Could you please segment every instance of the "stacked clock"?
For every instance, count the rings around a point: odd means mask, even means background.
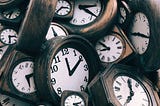
[[[159,62],[160,54],[159,39],[160,11],[159,0],[147,0],[143,1],[139,0],[0,0],[0,106],[111,106],[160,106],[160,92],[160,83],[159,76],[160,60]]]

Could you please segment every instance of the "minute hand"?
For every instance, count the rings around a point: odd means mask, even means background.
[[[83,10],[87,13],[93,16],[97,17],[97,15],[96,15],[92,12],[82,5],[79,5],[79,9],[82,10]]]
[[[78,66],[82,60],[82,58],[79,58],[79,59],[71,71],[70,68],[69,63],[67,58],[65,58],[65,59],[69,73],[69,76],[72,76]]]
[[[149,36],[143,34],[138,32],[135,32],[130,34],[134,36],[139,36],[145,38],[149,38]]]

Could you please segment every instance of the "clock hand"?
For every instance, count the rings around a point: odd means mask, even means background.
[[[75,103],[73,103],[74,106],[78,106],[79,103],[80,105],[82,101]]]
[[[26,75],[25,76],[25,77],[28,83],[28,84],[30,88],[30,78],[33,77],[33,73],[30,74]]]
[[[13,35],[8,35],[9,41],[10,44],[11,42],[11,38],[17,38],[17,36],[15,35],[11,36]]]
[[[67,58],[65,58],[65,59],[69,73],[69,76],[72,76],[78,66],[82,60],[82,58],[79,58],[79,59],[71,71],[70,68],[69,63]]]
[[[62,6],[57,10],[57,14],[60,10],[65,9],[69,9],[69,7],[66,7]]]
[[[86,8],[85,8],[81,5],[80,4],[78,8],[81,10],[83,10],[87,13],[93,16],[97,17],[97,15],[96,15],[92,12]]]
[[[126,102],[125,102],[124,106],[131,101],[133,96],[134,96],[134,91],[132,89],[132,84],[130,83],[132,83],[131,79],[128,79],[127,81],[130,92],[130,94],[127,98]]]
[[[58,36],[58,35],[52,26],[52,30],[55,37]]]
[[[139,36],[145,38],[149,38],[149,37],[143,34],[138,32],[133,32],[135,33],[130,34],[134,36]]]
[[[100,42],[97,42],[104,47],[104,48],[106,48],[99,51],[110,50],[110,47],[106,46],[104,43]]]
[[[94,4],[91,4],[93,5],[79,5],[79,8],[85,8],[96,7],[98,5]]]

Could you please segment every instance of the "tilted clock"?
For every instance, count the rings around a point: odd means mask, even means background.
[[[132,106],[158,106],[160,105],[160,101],[156,89],[155,91],[155,87],[151,81],[147,79],[144,75],[139,72],[143,70],[136,69],[135,67],[117,64],[115,64],[108,68],[104,71],[104,73],[97,74],[97,75],[88,86],[88,87],[94,106],[105,106],[109,105],[116,106],[127,106],[125,105]]]
[[[129,23],[130,23],[127,35],[128,35],[131,42],[136,49],[137,53],[139,53],[139,63],[133,62],[140,65],[139,66],[143,68],[147,71],[155,71],[158,69],[159,69],[160,62],[158,58],[160,57],[159,52],[160,49],[158,45],[159,45],[159,29],[156,28],[158,28],[160,24],[159,20],[160,18],[158,14],[160,13],[159,8],[160,8],[158,4],[159,4],[157,0],[150,1],[146,0],[145,3],[143,1],[137,0],[133,0],[128,2],[130,8],[132,12],[132,18]],[[137,58],[136,60],[138,60]]]
[[[0,81],[1,88],[3,92],[6,92],[12,95],[18,99],[21,99],[27,101],[31,103],[35,103],[39,102],[39,99],[36,93],[36,87],[34,81],[33,74],[34,76],[34,58],[20,52],[15,50],[12,50],[4,62],[5,63],[1,68],[1,70],[3,73],[1,77],[1,83]]]

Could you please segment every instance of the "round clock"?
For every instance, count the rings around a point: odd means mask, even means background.
[[[99,55],[101,61],[104,62],[113,62],[117,60],[122,56],[125,51],[125,49],[124,45],[125,45],[122,39],[123,38],[118,37],[120,36],[112,35],[108,35],[103,38],[104,39],[99,40],[99,41],[96,46],[96,49]]]
[[[113,30],[108,34],[100,39],[96,42],[95,47],[101,61],[104,65],[115,63],[116,63],[132,54],[135,54],[135,51],[133,47],[129,41],[129,40],[123,32],[121,28],[118,26],[114,26]]]
[[[3,29],[0,33],[0,41],[6,45],[11,45],[16,43],[17,41],[18,36],[16,31],[14,29],[6,28],[8,29]]]
[[[40,98],[45,99],[56,104],[57,103],[59,102],[61,96],[63,91],[65,90],[84,91],[91,80],[96,74],[101,69],[98,69],[100,65],[98,56],[96,52],[90,43],[85,39],[76,35],[69,35],[71,36],[63,37],[56,37],[55,40],[51,39],[52,40],[47,41],[46,45],[44,45],[45,49],[44,49],[42,54],[37,59],[35,66],[35,81],[37,88],[38,93],[39,91]]]
[[[0,3],[0,8],[4,9],[5,8],[9,8],[15,6],[23,1],[24,0],[1,0]]]
[[[36,90],[33,77],[33,73],[34,63],[32,59],[26,58],[28,59],[21,59],[16,62],[15,63],[10,71],[11,73],[10,77],[11,83],[17,91],[28,94],[34,93]]]
[[[159,52],[160,48],[156,45],[159,45],[159,34],[156,33],[159,33],[159,29],[157,29],[159,26],[160,25],[158,19],[159,21],[160,17],[157,15],[155,14],[159,14],[159,5],[158,1],[155,0],[151,1],[147,1],[146,0],[145,5],[143,1],[135,0],[131,0],[133,1],[129,1],[128,3],[132,12],[132,18],[129,23],[130,23],[128,29],[128,35],[131,42],[139,55],[139,60],[137,64],[141,65],[139,66],[145,69],[145,71],[157,71],[155,70],[159,69],[160,61],[157,59],[160,57]],[[148,12],[149,11],[151,12]]]
[[[3,67],[2,65],[1,71],[4,73],[1,76],[0,86],[1,86],[2,91],[10,94],[14,97],[18,99],[24,100],[29,102],[32,103],[38,103],[39,99],[36,93],[36,87],[35,85],[33,76],[34,72],[34,58],[29,56],[25,54],[15,50],[15,49],[10,52],[9,52],[8,56],[4,62]]]
[[[67,0],[58,0],[56,7],[55,13],[58,15],[64,16],[69,14],[71,11],[72,6],[71,5],[69,1]]]
[[[50,26],[47,33],[46,38],[48,40],[54,37],[59,36],[67,36],[68,35],[68,31],[61,25],[57,23],[52,22],[50,25]]]
[[[17,41],[17,37],[18,37],[17,33],[14,29],[6,28],[8,29],[3,29],[0,33],[0,41],[6,45],[11,45],[16,43]]]
[[[67,29],[71,33],[79,34],[83,36],[84,34],[86,38],[87,37],[91,37],[90,40],[93,36],[94,39],[96,39],[95,36],[98,35],[97,37],[98,37],[104,34],[97,34],[99,31],[99,33],[105,30],[110,27],[113,23],[116,16],[117,10],[117,1],[115,0],[106,1],[104,0],[76,0],[75,2],[73,18],[69,21],[65,22],[61,22]]]
[[[8,95],[2,94],[0,94],[0,106],[35,106],[29,103],[25,102],[24,102],[20,100],[14,98]]]
[[[119,64],[115,64],[108,68],[104,71],[104,73],[98,75],[88,86],[90,94],[92,97],[94,105],[97,106],[98,104],[102,104],[99,106],[106,106],[110,104],[110,105],[117,106],[135,106],[133,105],[140,106],[158,106],[160,105],[160,101],[156,90],[155,89],[155,88],[149,79],[140,73],[140,69],[136,69],[135,67],[133,67]],[[95,92],[98,90],[99,90],[99,92]]]
[[[84,92],[69,91],[65,90],[67,91],[63,91],[61,99],[61,106],[88,106],[88,94]]]

